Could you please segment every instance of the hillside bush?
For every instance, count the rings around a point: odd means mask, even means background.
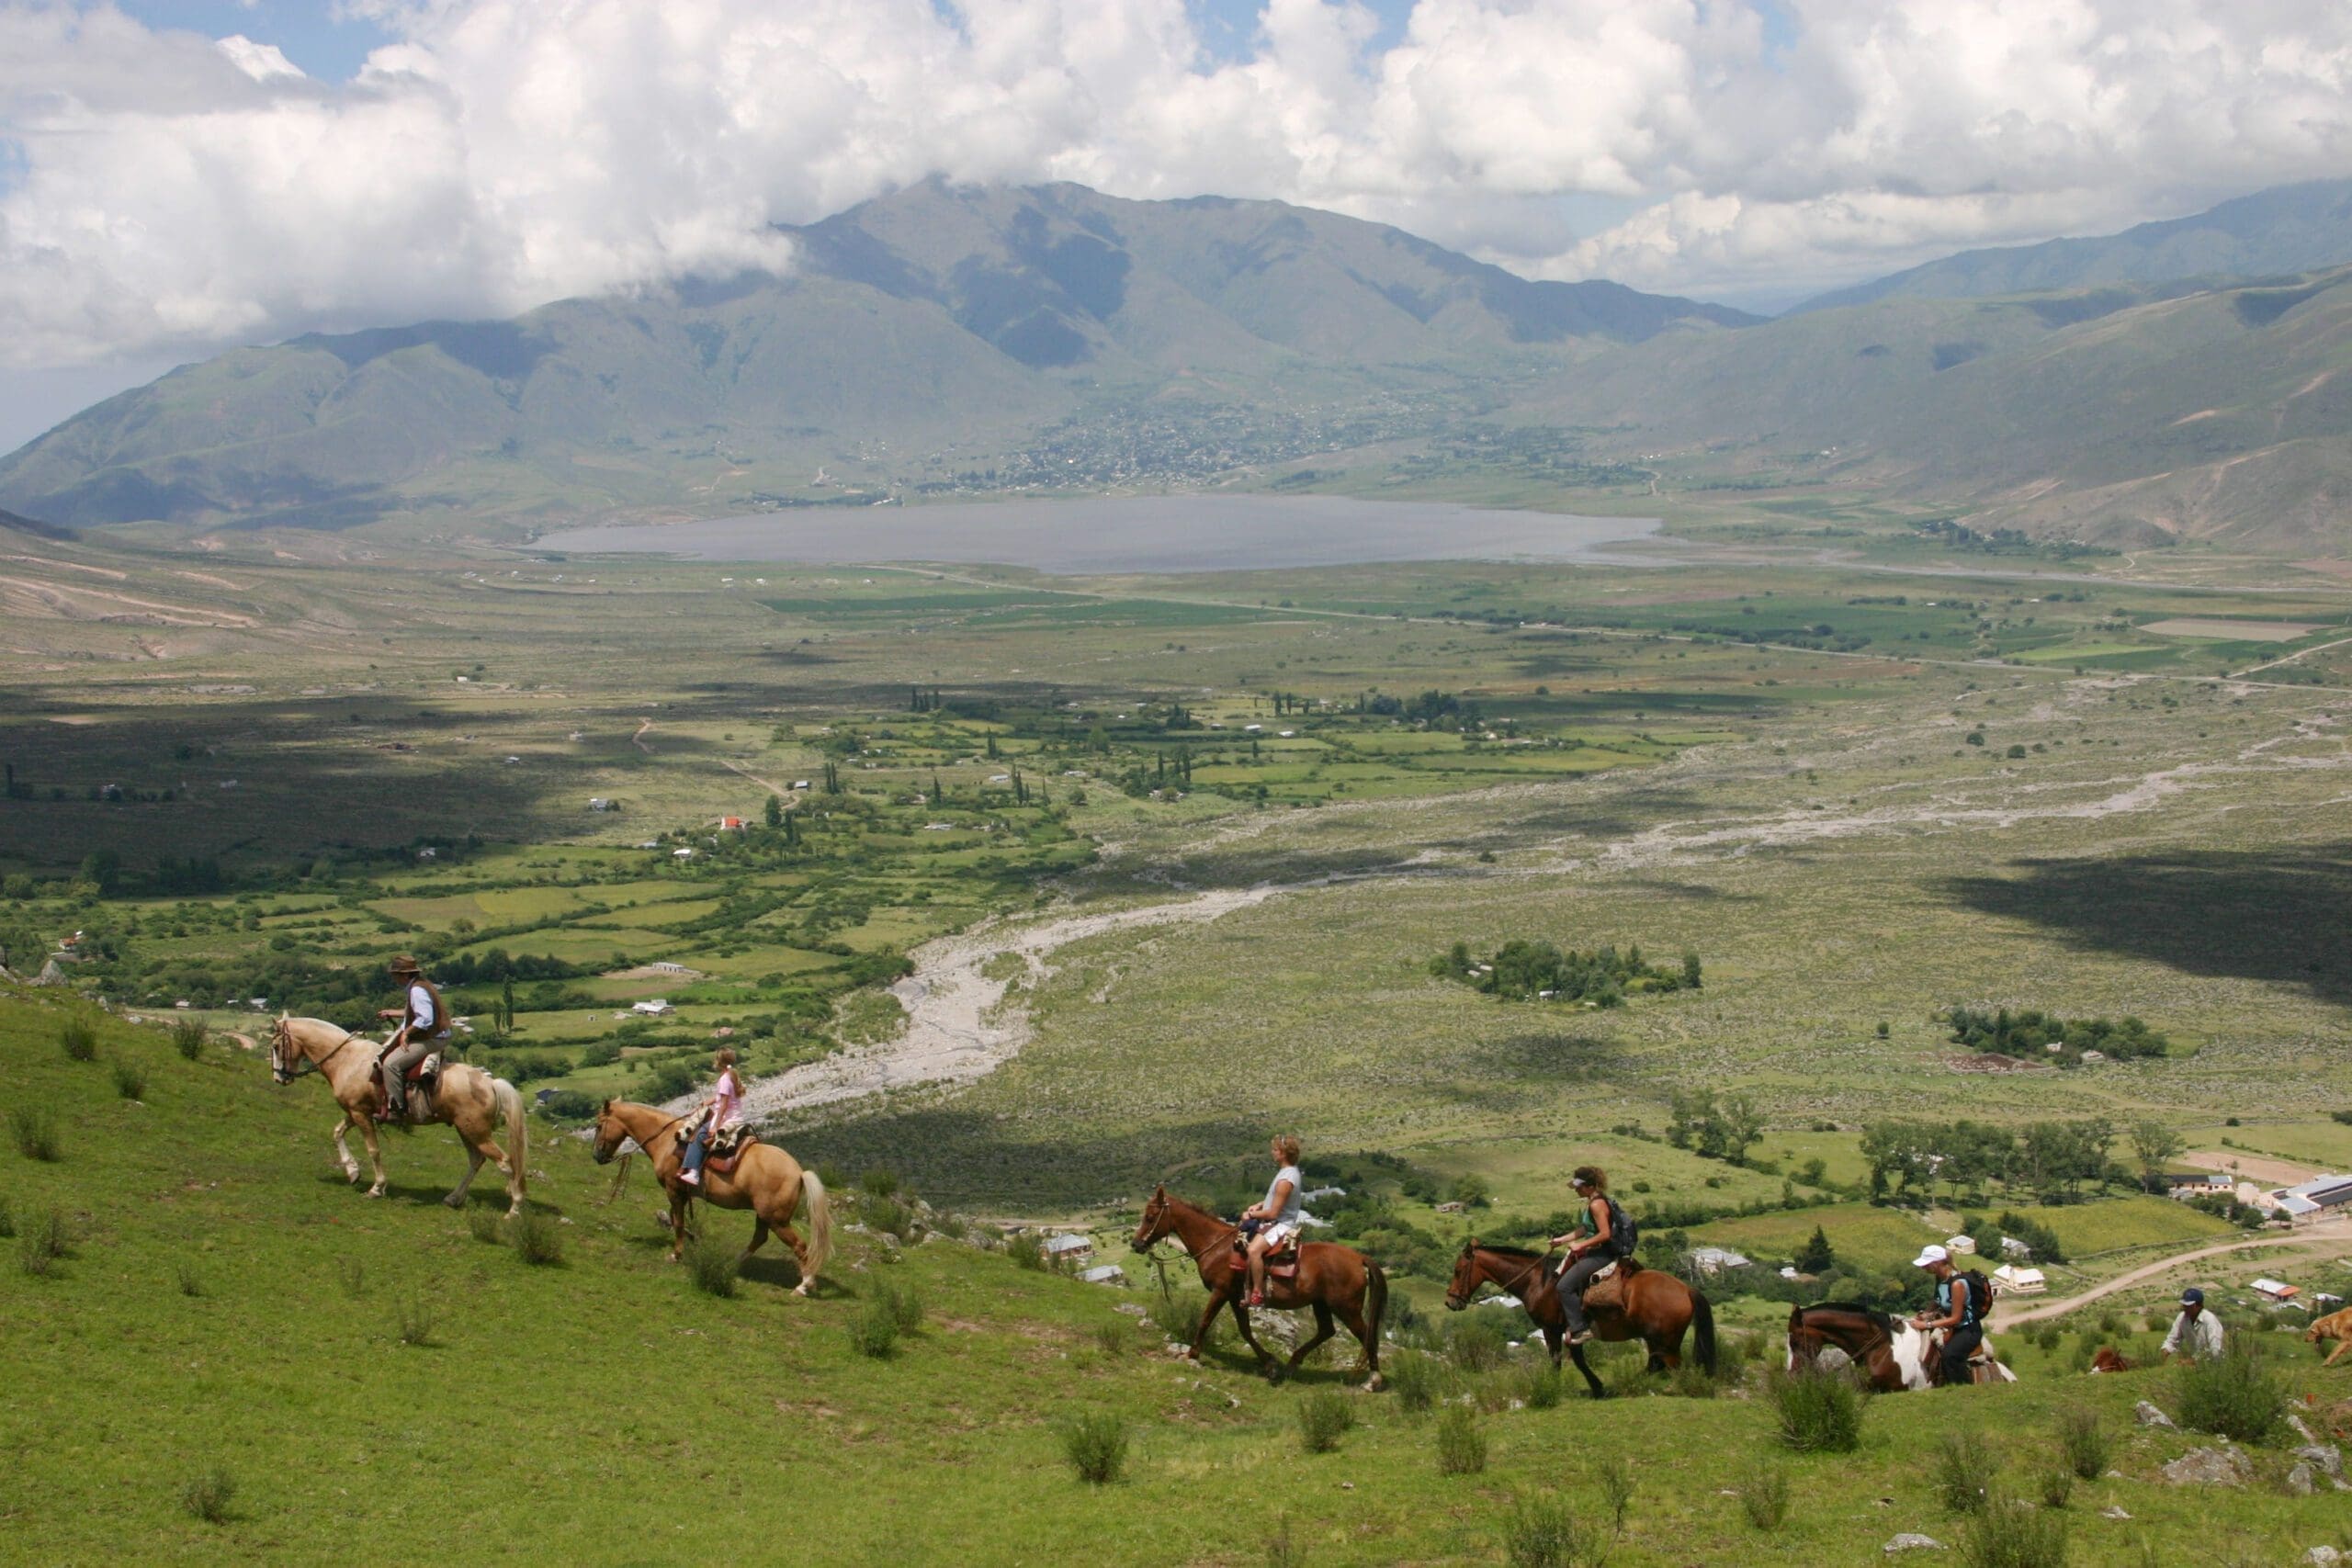
[[[62,1154],[54,1116],[45,1107],[22,1103],[10,1108],[8,1120],[11,1136],[20,1155],[27,1158],[43,1162],[56,1162]]]
[[[1565,1391],[1564,1380],[1558,1369],[1546,1359],[1529,1372],[1522,1382],[1521,1397],[1528,1408],[1539,1410],[1547,1410],[1558,1406]]]
[[[2214,1433],[2244,1442],[2257,1443],[2267,1440],[2283,1421],[2288,1397],[2287,1389],[2245,1336],[2233,1337],[2222,1356],[2188,1363],[2177,1371],[2175,1387],[2179,1405],[2179,1422],[2185,1427]]]
[[[1080,1482],[1101,1486],[1117,1481],[1125,1469],[1129,1438],[1123,1421],[1107,1412],[1086,1412],[1069,1419],[1062,1426],[1061,1436],[1065,1457]]]
[[[201,1298],[206,1292],[201,1276],[191,1263],[183,1260],[175,1265],[175,1282],[180,1294],[189,1298]]]
[[[860,1354],[874,1359],[886,1359],[895,1353],[899,1337],[899,1318],[893,1303],[885,1295],[877,1294],[871,1297],[845,1326],[852,1346]]]
[[[1432,1408],[1445,1383],[1445,1368],[1437,1358],[1419,1351],[1398,1348],[1394,1350],[1384,1371],[1387,1386],[1400,1409],[1409,1416],[1419,1416]]]
[[[1301,1399],[1296,1406],[1303,1445],[1308,1453],[1318,1454],[1336,1451],[1343,1436],[1356,1425],[1355,1412],[1349,1396],[1337,1389],[1326,1388],[1313,1391]]]
[[[398,1342],[407,1346],[420,1348],[430,1346],[437,1320],[435,1312],[429,1299],[421,1292],[413,1292],[399,1298],[395,1304],[394,1329]]]
[[[233,1478],[223,1468],[216,1467],[187,1482],[182,1490],[181,1501],[184,1510],[193,1517],[204,1522],[218,1525],[229,1519],[236,1488]]]
[[[2064,1508],[2071,1496],[2075,1479],[2070,1469],[2062,1466],[2050,1469],[2042,1474],[2040,1483],[2040,1493],[2043,1505],[2052,1508]]]
[[[1602,1456],[1596,1467],[1596,1475],[1600,1492],[1609,1510],[1613,1531],[1622,1535],[1634,1491],[1634,1484],[1631,1466],[1622,1455],[1610,1454]]]
[[[1166,1295],[1153,1294],[1147,1302],[1148,1320],[1171,1342],[1189,1343],[1198,1325],[1200,1314],[1206,1303],[1205,1292],[1193,1289],[1172,1291]]]
[[[1286,1516],[1279,1520],[1265,1542],[1265,1561],[1268,1568],[1305,1568],[1310,1558],[1306,1543],[1294,1535],[1290,1519]]]
[[[1015,1235],[1008,1233],[1001,1237],[1005,1253],[1018,1268],[1026,1270],[1045,1271],[1049,1267],[1038,1238],[1029,1234]],[[1182,1339],[1192,1332],[1193,1323],[1186,1323],[1181,1332],[1171,1334],[1171,1337]]]
[[[16,1217],[12,1207],[4,1201],[0,1201],[0,1239],[13,1238],[17,1235]]]
[[[1501,1531],[1505,1562],[1512,1568],[1600,1568],[1608,1554],[1609,1540],[1599,1529],[1587,1528],[1559,1497],[1548,1495],[1538,1498],[1516,1500]]]
[[[89,1062],[96,1058],[97,1048],[96,1031],[86,1019],[74,1018],[66,1021],[60,1029],[60,1043],[64,1054],[69,1059],[78,1062]]]
[[[345,1294],[353,1299],[359,1299],[366,1292],[366,1277],[364,1261],[356,1258],[346,1257],[340,1259],[338,1265],[338,1279]]]
[[[481,1207],[469,1208],[467,1215],[468,1229],[474,1241],[487,1245],[503,1245],[506,1238],[502,1217],[496,1211]]]
[[[1999,1468],[2000,1461],[1980,1433],[1948,1431],[1939,1435],[1930,1467],[1931,1483],[1946,1510],[1955,1514],[1973,1513],[1985,1506],[1988,1488]]]
[[[2111,1437],[2096,1410],[2081,1405],[2069,1405],[2061,1411],[2058,1425],[2059,1444],[2067,1468],[2077,1478],[2095,1481],[2108,1470],[2114,1444]]]
[[[169,1038],[174,1048],[183,1059],[192,1062],[199,1059],[209,1033],[200,1019],[176,1019],[169,1028]]]
[[[1487,1443],[1468,1406],[1450,1406],[1439,1419],[1435,1439],[1439,1472],[1447,1475],[1475,1474],[1484,1472],[1487,1458]]]
[[[119,1097],[134,1101],[143,1100],[146,1082],[143,1072],[135,1063],[119,1059],[112,1065],[112,1080]]]
[[[876,1281],[874,1290],[875,1300],[887,1303],[899,1332],[909,1335],[919,1329],[924,1318],[925,1305],[920,1292],[912,1286],[899,1286],[887,1281]]]
[[[1814,1369],[1803,1369],[1793,1371],[1774,1371],[1768,1380],[1767,1392],[1776,1417],[1776,1438],[1782,1445],[1799,1452],[1851,1452],[1859,1449],[1868,1397],[1844,1375]]]
[[[509,1243],[517,1256],[527,1264],[539,1267],[561,1264],[563,1254],[563,1237],[558,1217],[545,1211],[527,1207],[504,1221]]]
[[[18,1234],[20,1269],[28,1277],[46,1278],[55,1274],[57,1263],[67,1255],[69,1239],[65,1216],[61,1209],[52,1207],[44,1213],[23,1224]]]
[[[1996,1493],[1964,1525],[1956,1542],[1958,1560],[1964,1568],[2064,1568],[2068,1557],[2068,1527],[2065,1516],[2055,1508],[2043,1509]]]
[[[1461,1371],[1473,1373],[1485,1372],[1500,1364],[1507,1355],[1507,1344],[1502,1329],[1492,1321],[1489,1309],[1482,1309],[1452,1321],[1446,1336],[1448,1359]]]
[[[1789,1477],[1784,1470],[1759,1462],[1744,1476],[1738,1488],[1741,1509],[1751,1527],[1766,1534],[1778,1530],[1788,1516],[1791,1495]]]
[[[741,1258],[737,1249],[714,1237],[698,1234],[689,1238],[681,1254],[691,1285],[704,1293],[724,1300],[736,1295]]]

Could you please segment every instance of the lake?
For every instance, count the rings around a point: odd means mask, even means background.
[[[1589,557],[1601,546],[1649,538],[1659,526],[1655,518],[1610,518],[1477,508],[1444,502],[1361,501],[1350,497],[1175,496],[793,510],[666,525],[611,525],[561,530],[539,537],[533,548],[569,553],[652,553],[722,561],[841,564],[907,561],[1012,565],[1056,574],[1164,573],[1277,569],[1416,560],[1566,560]]]

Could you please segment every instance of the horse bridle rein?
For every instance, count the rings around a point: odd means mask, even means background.
[[[1507,1293],[1518,1297],[1523,1302],[1526,1297],[1519,1287],[1531,1279],[1536,1278],[1550,1258],[1552,1249],[1548,1248],[1523,1270],[1514,1276],[1509,1284],[1498,1278],[1491,1280]],[[1478,1249],[1472,1247],[1474,1255]],[[1464,1301],[1466,1305],[1469,1299],[1465,1296]]]
[[[271,1067],[274,1081],[281,1086],[292,1083],[305,1074],[316,1072],[323,1075],[324,1067],[358,1036],[346,1031],[343,1038],[322,1057],[313,1059],[305,1052],[300,1054],[300,1065],[289,1069],[281,1065],[281,1054],[290,1049],[283,1032],[273,1031]]]

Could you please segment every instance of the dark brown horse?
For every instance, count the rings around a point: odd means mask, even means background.
[[[1218,1312],[1229,1305],[1241,1336],[1271,1380],[1278,1381],[1333,1335],[1335,1314],[1363,1346],[1366,1389],[1376,1391],[1384,1385],[1378,1366],[1380,1325],[1388,1291],[1380,1265],[1354,1248],[1333,1243],[1301,1243],[1295,1276],[1268,1272],[1267,1305],[1280,1309],[1312,1309],[1317,1332],[1299,1346],[1285,1364],[1277,1361],[1253,1337],[1244,1299],[1248,1272],[1232,1267],[1238,1227],[1167,1192],[1163,1186],[1155,1190],[1131,1241],[1136,1252],[1145,1252],[1167,1236],[1174,1235],[1193,1260],[1209,1298],[1186,1354],[1197,1362]]]
[[[1857,1303],[1833,1302],[1792,1308],[1788,1327],[1788,1370],[1814,1365],[1824,1348],[1836,1348],[1864,1371],[1874,1392],[1885,1393],[1923,1390],[1940,1384],[1941,1366],[1935,1339],[1905,1319]],[[1973,1374],[1979,1382],[2015,1382],[2016,1374],[1991,1356],[1990,1336],[1986,1337],[1984,1357]]]
[[[1702,1369],[1712,1375],[1716,1366],[1716,1346],[1711,1304],[1704,1296],[1674,1275],[1623,1259],[1615,1276],[1589,1289],[1585,1300],[1588,1320],[1596,1337],[1604,1341],[1643,1340],[1649,1349],[1648,1369],[1657,1372],[1679,1367],[1685,1331],[1691,1332],[1693,1354]],[[1550,1255],[1516,1247],[1479,1244],[1471,1237],[1459,1254],[1445,1301],[1451,1311],[1465,1308],[1481,1284],[1491,1282],[1519,1299],[1544,1336],[1556,1368],[1565,1347],[1594,1398],[1605,1397],[1605,1388],[1588,1363],[1581,1346],[1566,1346],[1566,1324]]]

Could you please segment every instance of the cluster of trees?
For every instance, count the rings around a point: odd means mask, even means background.
[[[1718,1097],[1712,1089],[1672,1094],[1667,1139],[1674,1147],[1690,1149],[1704,1157],[1719,1158],[1735,1165],[1743,1164],[1748,1149],[1760,1139],[1764,1128],[1761,1115],[1746,1096]]]
[[[1621,951],[1610,943],[1589,953],[1559,948],[1548,942],[1512,938],[1486,961],[1477,960],[1461,941],[1430,963],[1430,974],[1468,985],[1486,993],[1518,1000],[1590,1001],[1606,1008],[1621,1005],[1627,991],[1696,988],[1702,983],[1700,959],[1694,952],[1685,952],[1676,966],[1648,964],[1637,943]]]
[[[2037,1010],[2022,1010],[2014,1013],[2005,1007],[1990,1011],[1953,1005],[1943,1015],[1953,1041],[1979,1051],[2017,1055],[2057,1056],[2065,1063],[2078,1061],[2085,1051],[2097,1049],[2110,1058],[2161,1057],[2168,1053],[2168,1039],[2132,1015],[2114,1022],[2103,1018],[2070,1021]],[[2062,1049],[2054,1054],[2047,1049],[2053,1043]]]
[[[1952,1195],[1980,1191],[1990,1180],[2035,1191],[2045,1203],[2082,1201],[2086,1188],[2131,1183],[2131,1174],[2109,1157],[2120,1131],[2104,1117],[2074,1122],[2039,1121],[2014,1129],[1964,1119],[1949,1122],[1883,1121],[1865,1127],[1860,1150],[1869,1165],[1871,1197],[1909,1196],[1916,1190],[1932,1198],[1939,1184]]]

